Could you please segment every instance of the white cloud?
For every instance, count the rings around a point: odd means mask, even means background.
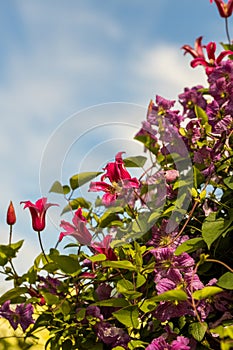
[[[138,89],[141,93],[142,96],[147,96],[153,99],[156,93],[157,94],[169,99],[176,100],[179,93],[183,92],[184,87],[190,87],[197,85],[206,85],[206,76],[202,67],[192,69],[189,64],[191,57],[183,56],[180,48],[169,43],[161,43],[149,48],[145,48],[138,53],[137,58],[132,66],[134,71],[138,75],[137,79],[143,80],[144,84],[142,85],[138,84]]]

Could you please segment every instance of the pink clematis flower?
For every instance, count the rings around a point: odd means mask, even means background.
[[[211,0],[210,1],[210,3],[214,3],[212,2],[214,1],[217,6],[220,16],[226,18],[231,16],[233,11],[233,0],[228,0],[227,4],[226,2],[225,4],[223,0]]]
[[[110,246],[111,240],[112,239],[111,235],[106,235],[108,236],[105,236],[102,242],[94,242],[91,244],[91,248],[96,252],[100,254],[104,254],[106,256],[107,260],[115,261],[117,260],[117,256],[115,254],[113,250]]]
[[[61,227],[66,230],[64,231],[66,232],[61,232],[59,238],[59,243],[63,238],[65,236],[70,235],[74,237],[80,244],[84,245],[88,245],[91,243],[92,237],[91,233],[89,231],[86,227],[87,220],[82,214],[82,209],[80,208],[79,207],[77,211],[76,211],[72,220],[73,224],[70,223],[64,220],[61,221],[60,227]]]
[[[122,159],[122,152],[118,152],[115,158],[115,162],[108,163],[104,169],[107,172],[101,176],[101,181],[91,182],[89,190],[95,192],[101,191],[105,192],[102,198],[103,204],[107,206],[115,202],[118,197],[126,190],[134,188],[139,188],[140,184],[136,178],[132,178],[128,171],[125,169],[123,160]],[[103,180],[107,178],[110,180],[111,184],[109,184],[103,181]]]
[[[24,203],[24,209],[27,208],[29,208],[31,214],[32,220],[32,226],[34,231],[43,231],[45,227],[45,218],[47,209],[52,206],[58,206],[58,204],[47,203],[47,199],[48,198],[44,197],[35,202],[35,204],[34,204],[30,201],[24,201],[20,202],[20,204]]]
[[[233,51],[229,50],[225,50],[220,53],[217,58],[215,57],[216,47],[216,43],[212,42],[209,43],[205,46],[201,44],[202,38],[203,37],[200,37],[196,39],[195,44],[195,49],[188,45],[185,45],[181,48],[185,50],[184,54],[189,53],[195,58],[191,61],[191,66],[194,68],[199,65],[200,65],[204,66],[207,74],[208,75],[213,71],[215,67],[220,65],[221,62],[226,56],[233,55]],[[208,61],[205,57],[203,52],[203,48],[205,48],[207,53],[208,59]]]

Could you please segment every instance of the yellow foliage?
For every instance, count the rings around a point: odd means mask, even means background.
[[[43,350],[44,348],[45,343],[48,337],[48,331],[45,329],[40,331],[35,335],[40,339],[36,340],[28,339],[25,342],[23,335],[23,333],[20,327],[15,331],[12,328],[7,320],[3,318],[0,318],[0,350],[21,350],[25,349],[36,350]]]

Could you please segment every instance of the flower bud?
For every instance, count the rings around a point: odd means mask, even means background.
[[[16,216],[14,207],[12,202],[11,200],[7,211],[7,220],[6,220],[8,225],[14,225],[16,221]]]

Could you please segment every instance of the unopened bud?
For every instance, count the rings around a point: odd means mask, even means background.
[[[12,202],[11,200],[7,211],[7,220],[6,220],[8,225],[14,225],[16,221],[16,216],[14,207]]]

